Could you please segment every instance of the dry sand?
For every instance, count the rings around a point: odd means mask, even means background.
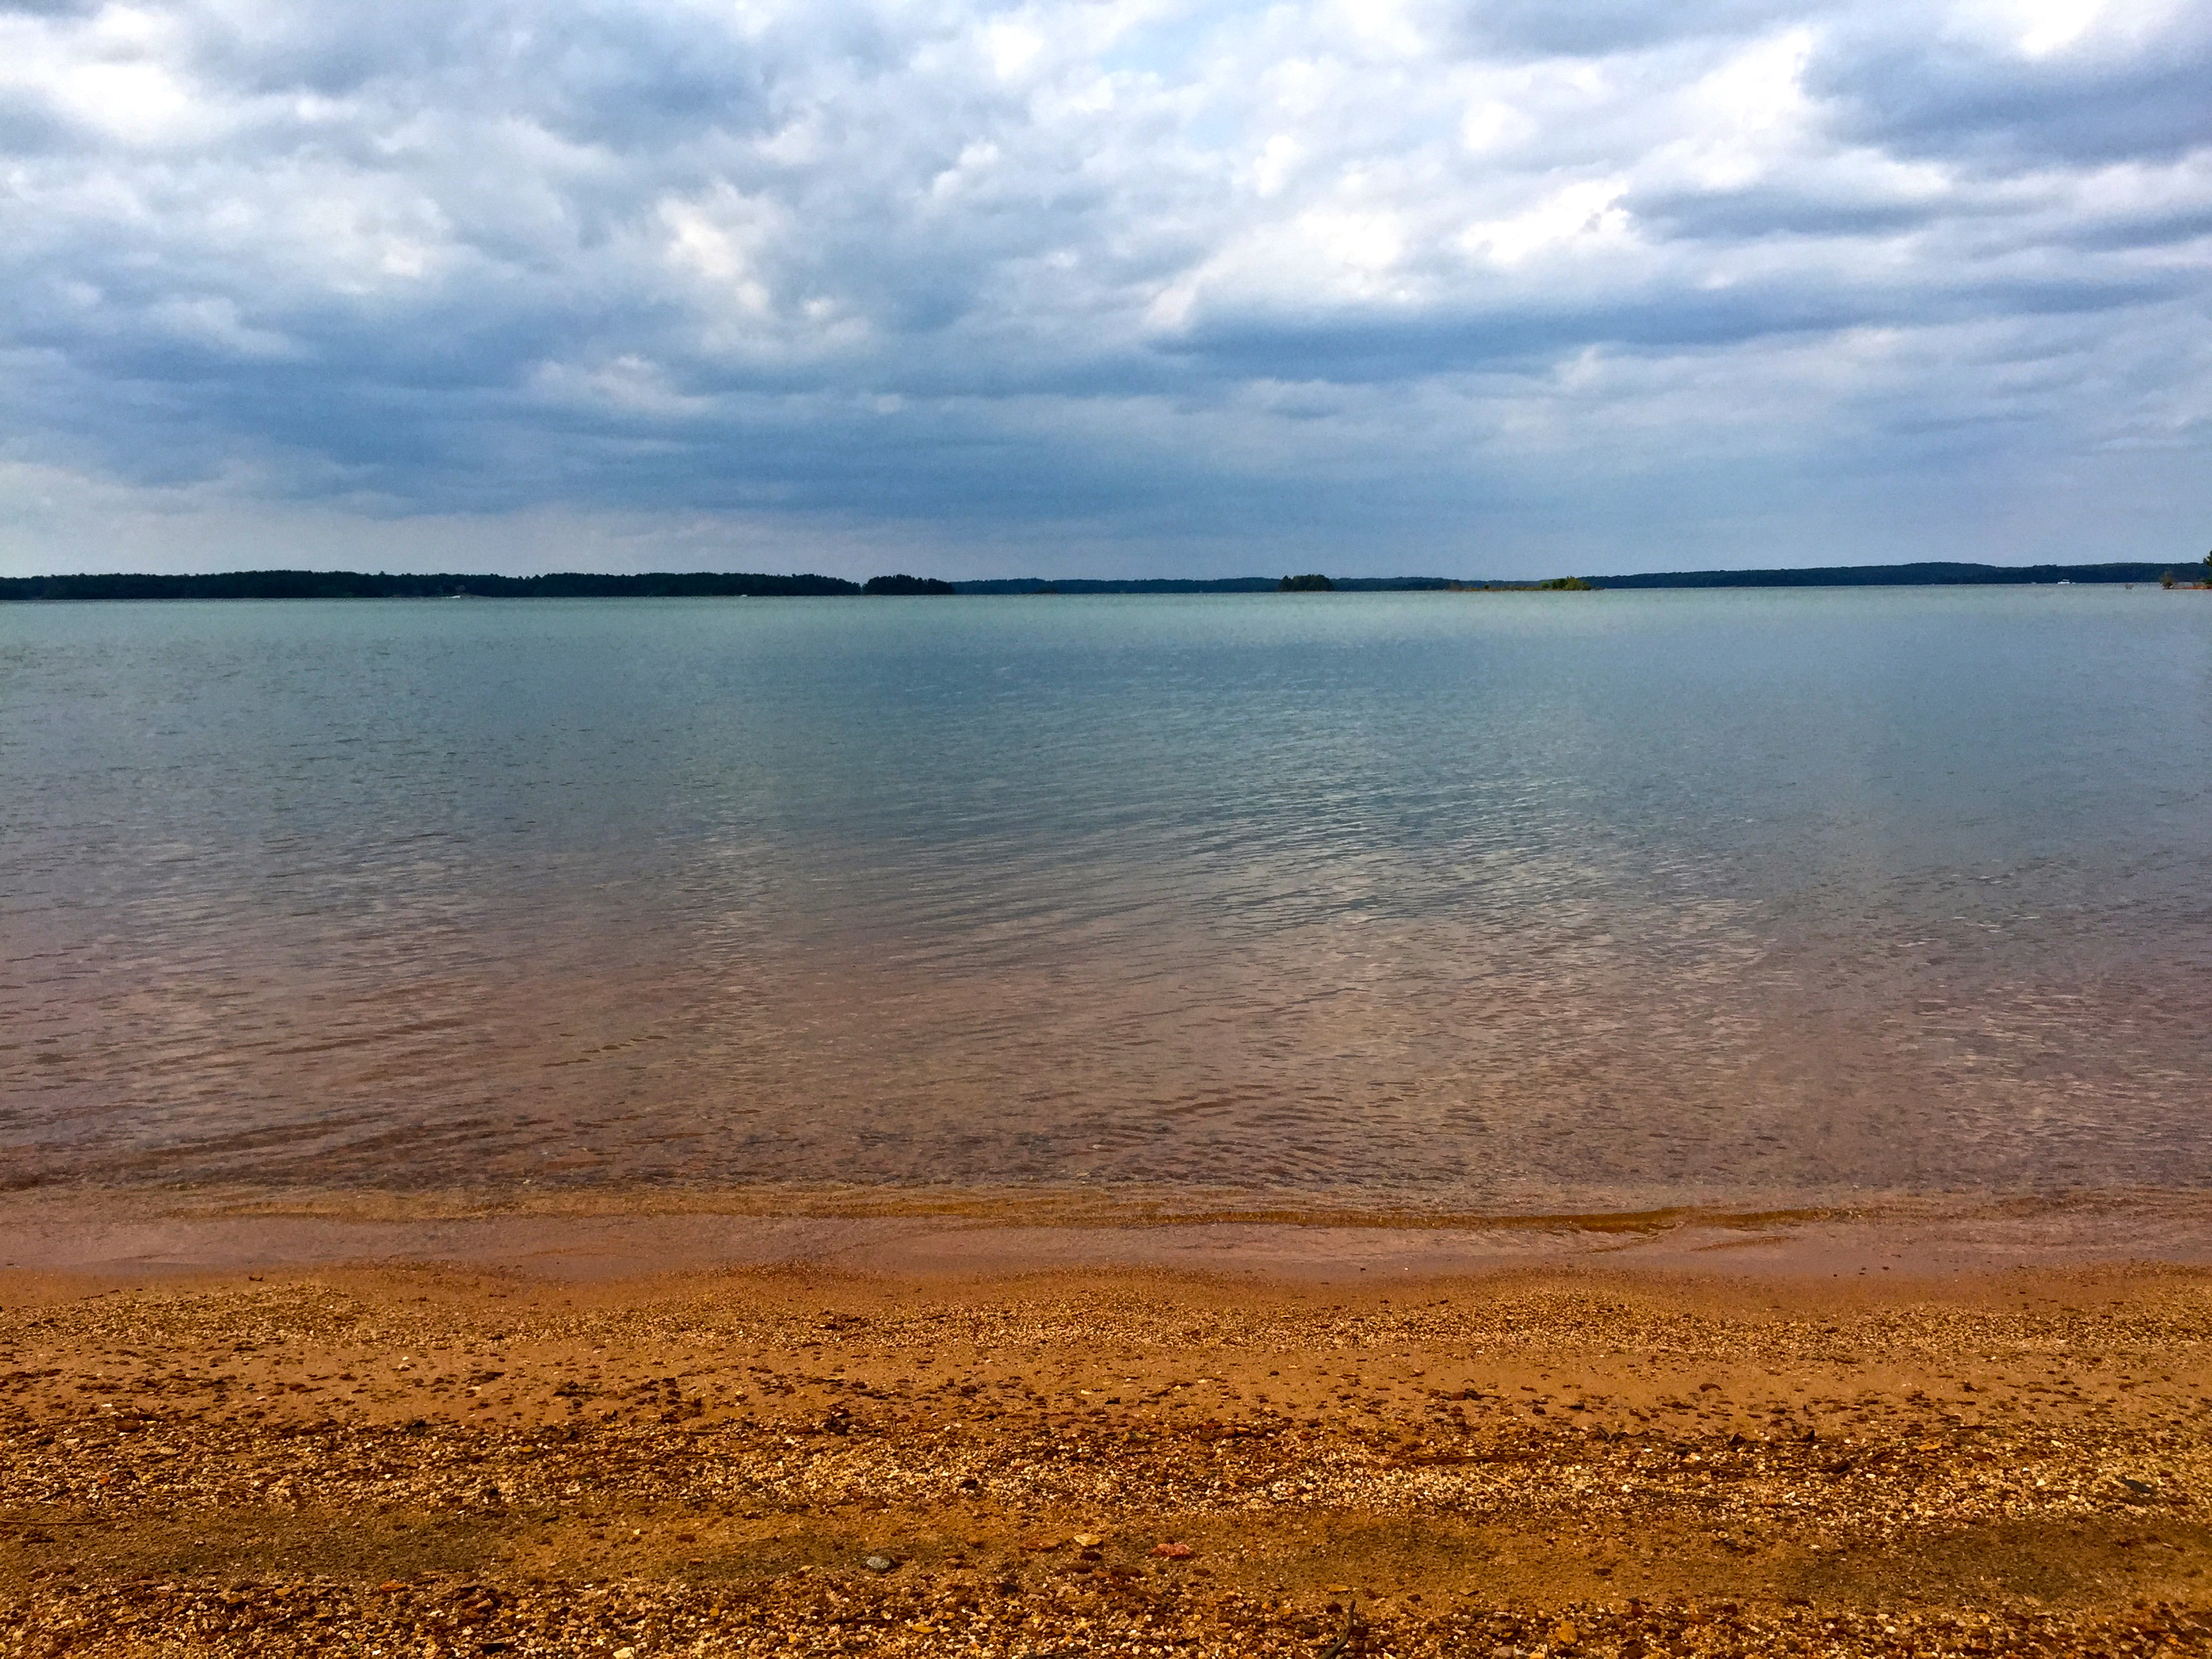
[[[1404,1656],[2212,1651],[2212,1273],[2177,1265],[1953,1273],[1627,1271],[1576,1261],[1441,1274],[1197,1273],[1142,1267],[892,1274],[790,1265],[609,1279],[482,1266],[0,1274],[0,1653],[716,1654]]]

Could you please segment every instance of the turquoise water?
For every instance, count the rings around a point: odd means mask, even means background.
[[[0,1160],[15,1182],[233,1182],[285,1188],[862,1187],[901,1194],[981,1188],[1218,1206],[1508,1212],[2212,1184],[2212,604],[2198,594],[2078,588],[1513,595],[25,605],[0,608]]]

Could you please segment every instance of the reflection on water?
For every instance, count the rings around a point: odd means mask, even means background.
[[[0,1152],[15,1180],[249,1182],[283,1188],[827,1183],[1183,1193],[1193,1201],[1472,1212],[2212,1182],[2212,610],[2177,594],[2070,590],[1494,596],[54,606],[0,609]]]

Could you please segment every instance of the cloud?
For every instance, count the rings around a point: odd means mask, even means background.
[[[47,505],[0,519],[0,569],[198,562],[242,537],[316,562],[449,558],[459,524],[507,568],[776,552],[866,574],[885,549],[930,553],[950,574],[1273,569],[1288,548],[1320,568],[1467,573],[1902,556],[2167,556],[2211,519],[2212,9],[2180,0],[1968,0],[1942,6],[1321,0],[1299,5],[1087,0],[1042,3],[671,3],[185,1],[0,7],[0,452]]]

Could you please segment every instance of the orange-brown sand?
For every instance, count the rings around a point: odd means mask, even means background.
[[[0,1652],[13,1654],[709,1654],[1414,1656],[2212,1651],[2212,1274],[2191,1267],[2099,1267],[1920,1277],[1613,1270],[1572,1262],[1419,1277],[1190,1274],[1157,1268],[908,1273],[786,1265],[650,1278],[551,1276],[511,1267],[0,1273]]]

